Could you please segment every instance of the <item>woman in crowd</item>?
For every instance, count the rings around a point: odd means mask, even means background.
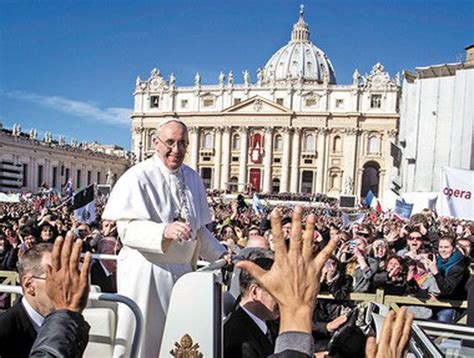
[[[381,271],[385,268],[386,264],[386,260],[389,254],[389,250],[388,245],[386,241],[382,239],[376,239],[372,244],[369,251],[369,256],[378,261],[378,270]]]
[[[375,274],[373,280],[373,286],[376,288],[382,288],[385,290],[385,294],[392,295],[404,295],[406,292],[406,273],[405,264],[402,258],[398,256],[394,255],[389,257],[385,266],[384,270]]]
[[[418,229],[414,227],[406,226],[405,230],[408,234],[406,237],[407,246],[403,249],[398,251],[397,255],[403,258],[409,258],[413,260],[419,255],[421,249],[423,244],[424,237],[422,233]]]
[[[346,268],[345,273],[353,277],[353,292],[369,292],[371,288],[371,284],[373,276],[378,271],[378,260],[371,257],[367,257],[367,240],[357,232],[355,232],[356,237],[342,244],[338,253],[338,258],[345,264]]]
[[[468,278],[468,272],[465,259],[462,253],[456,249],[456,245],[455,238],[451,236],[444,236],[439,240],[438,247],[438,254],[432,259],[427,257],[423,261],[425,265],[431,272],[434,276],[440,292],[438,297],[453,300],[461,300],[466,299],[465,285]],[[436,314],[439,321],[450,323],[455,322],[460,315],[459,310],[451,309],[442,309]]]
[[[40,242],[49,243],[53,243],[54,239],[57,235],[56,228],[48,222],[43,222],[42,224],[38,226],[37,235],[37,240],[40,244]]]
[[[352,287],[352,277],[344,273],[343,266],[335,256],[331,256],[326,262],[322,270],[320,292],[332,294],[336,300],[330,300],[318,299],[313,312],[312,325],[313,336],[317,345],[315,348],[318,351],[326,349],[326,346],[332,333],[345,323],[348,318],[344,314],[344,309],[352,306],[349,300]]]

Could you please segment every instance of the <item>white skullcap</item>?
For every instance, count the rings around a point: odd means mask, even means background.
[[[168,117],[169,118],[165,118],[159,121],[156,127],[156,130],[158,130],[163,126],[168,123],[172,122],[176,122],[182,124],[187,130],[187,127],[185,123],[179,119],[178,118]]]

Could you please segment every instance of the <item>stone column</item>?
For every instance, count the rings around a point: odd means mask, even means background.
[[[348,192],[349,188],[353,188],[353,185],[355,177],[355,162],[358,148],[357,143],[357,136],[360,131],[356,128],[349,128],[344,131],[345,135],[343,139],[344,167],[342,187],[345,194],[354,194],[352,189],[352,192]]]
[[[316,162],[317,169],[316,178],[316,193],[323,193],[323,186],[324,162],[326,154],[325,151],[325,139],[324,128],[316,128],[317,137],[316,140],[317,157]]]
[[[322,184],[322,188],[321,193],[327,193],[328,187],[327,189],[329,160],[329,159],[331,151],[330,144],[330,137],[332,130],[329,128],[325,128],[323,129],[324,139],[323,143],[324,147],[323,166],[321,174]]]
[[[216,127],[214,131],[215,135],[214,136],[214,147],[215,151],[214,156],[214,172],[213,185],[213,189],[219,189],[220,187],[221,162],[222,152],[222,128],[220,127]]]
[[[381,168],[380,168],[378,172],[379,176],[379,182],[378,186],[379,190],[378,195],[378,199],[382,202],[384,198],[384,192],[386,189],[385,180],[386,174],[386,170]]]
[[[231,127],[227,126],[223,127],[222,146],[222,163],[221,180],[221,184],[220,189],[225,190],[227,186],[226,184],[229,180],[230,160],[230,137]]]
[[[189,126],[188,130],[190,134],[190,140],[191,150],[190,154],[191,160],[190,166],[195,170],[198,171],[199,146],[199,127]]]
[[[239,174],[239,183],[247,183],[247,172],[248,150],[248,127],[240,127],[240,135],[241,139],[240,144],[240,153]],[[244,184],[239,184],[239,192],[245,192],[246,188]]]
[[[294,128],[293,134],[292,149],[291,169],[290,192],[295,193],[299,191],[299,166],[300,152],[301,132],[301,128]]]
[[[267,193],[271,191],[271,182],[272,178],[271,174],[272,170],[272,163],[273,131],[273,127],[265,127],[265,141],[264,148],[265,146],[264,161],[264,169],[263,192]]]
[[[290,142],[291,128],[285,127],[283,130],[283,150],[282,167],[282,171],[280,187],[280,192],[288,192],[289,183],[290,161]]]
[[[359,200],[361,199],[360,194],[361,194],[362,182],[363,175],[364,169],[362,168],[358,168],[354,187],[355,187],[355,196],[356,194],[359,198]]]

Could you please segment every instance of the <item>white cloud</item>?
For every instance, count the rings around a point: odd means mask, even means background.
[[[113,125],[124,127],[129,127],[131,122],[130,116],[133,110],[126,108],[115,107],[105,108],[100,108],[95,104],[70,99],[58,96],[45,96],[19,91],[7,92],[8,96],[29,101],[38,105],[50,108],[58,111],[76,116],[92,122],[101,121]]]

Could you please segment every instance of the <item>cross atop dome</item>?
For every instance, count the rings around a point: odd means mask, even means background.
[[[291,42],[309,42],[310,40],[310,34],[308,25],[305,23],[304,18],[304,5],[300,5],[299,17],[298,21],[294,24],[291,38]]]

